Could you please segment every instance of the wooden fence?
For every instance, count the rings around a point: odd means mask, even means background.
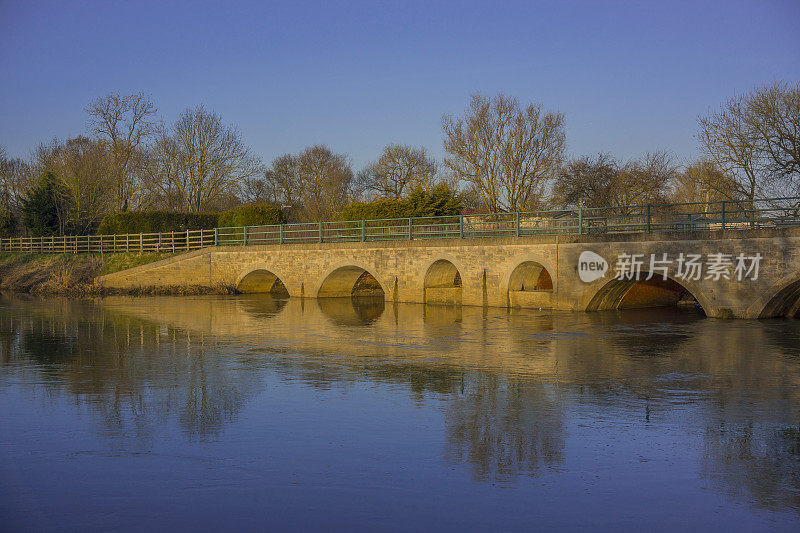
[[[172,253],[202,248],[215,245],[215,229],[210,229],[174,232],[130,234],[118,235],[55,236],[51,237],[20,237],[0,239],[0,251],[35,253],[105,253],[128,252],[157,252]]]

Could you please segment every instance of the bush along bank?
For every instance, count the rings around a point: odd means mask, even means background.
[[[38,254],[1,252],[0,257],[0,290],[41,295],[58,295],[78,297],[87,297],[114,294],[151,295],[228,294],[235,292],[231,286],[181,286],[152,288],[143,287],[128,290],[110,289],[95,284],[95,277],[167,258],[173,254],[163,253],[131,253],[99,254]]]

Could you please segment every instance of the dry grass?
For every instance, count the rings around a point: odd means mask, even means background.
[[[147,287],[128,290],[108,289],[95,284],[94,280],[97,276],[130,268],[165,258],[173,254],[143,253],[101,254],[29,254],[5,252],[0,254],[0,290],[19,292],[41,295],[61,295],[75,297],[88,297],[112,294],[153,295],[175,295],[230,294],[235,292],[233,288],[224,285],[212,286],[197,286]]]

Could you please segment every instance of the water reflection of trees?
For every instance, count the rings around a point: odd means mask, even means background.
[[[767,424],[750,422],[745,424],[721,423],[707,429],[704,439],[702,474],[715,490],[736,497],[745,497],[759,506],[775,510],[792,509],[800,512],[800,425]]]
[[[323,302],[277,301],[259,297],[111,300],[101,305],[73,302],[5,302],[0,309],[0,363],[11,372],[39,374],[26,382],[68,392],[100,412],[107,434],[151,438],[171,418],[191,437],[212,437],[237,415],[265,378],[264,353],[289,353],[293,356],[269,358],[268,365],[275,376],[321,390],[364,383],[404,388],[419,403],[434,395],[442,399],[447,460],[468,465],[477,480],[508,480],[561,466],[566,460],[565,408],[569,396],[598,411],[622,408],[634,424],[639,409],[656,423],[681,405],[691,405],[695,427],[710,428],[704,436],[700,474],[719,492],[734,494],[768,508],[799,509],[798,421],[800,417],[800,374],[796,339],[800,330],[790,321],[747,322],[702,320],[690,314],[648,310],[589,314],[393,305],[361,308],[348,299],[340,308]],[[236,338],[235,347],[219,339]]]
[[[191,436],[212,437],[220,432],[224,424],[234,418],[258,383],[258,376],[244,366],[220,364],[218,343],[204,335],[103,311],[89,303],[59,301],[55,300],[24,307],[25,313],[12,309],[16,301],[6,299],[0,309],[0,342],[3,366],[10,372],[23,373],[39,386],[53,392],[66,391],[78,401],[98,411],[104,434],[121,437],[134,436],[140,439],[150,439],[157,427],[163,426],[170,416],[175,415],[183,432]]]
[[[509,380],[493,374],[474,374],[462,393],[456,396],[447,406],[445,420],[447,441],[446,454],[449,459],[469,463],[476,480],[509,480],[521,474],[536,475],[544,468],[559,466],[564,462],[565,439],[561,411],[553,390],[536,381]]]

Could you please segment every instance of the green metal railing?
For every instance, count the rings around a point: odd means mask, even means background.
[[[286,224],[270,226],[254,226],[216,229],[216,245],[268,245],[305,243],[362,242],[456,238],[573,234],[608,234],[671,231],[685,232],[776,228],[800,226],[800,197],[758,199],[752,202],[726,201],[718,202],[657,204],[634,206],[531,211],[524,212],[332,222]]]
[[[314,243],[357,242],[543,235],[583,235],[657,232],[693,232],[794,227],[800,226],[800,196],[742,201],[643,205],[633,206],[530,211],[525,212],[309,223],[221,228],[202,230],[148,234],[44,237],[36,238],[22,237],[0,239],[0,251],[43,253],[127,252],[134,251],[185,251],[213,245],[272,245]]]

